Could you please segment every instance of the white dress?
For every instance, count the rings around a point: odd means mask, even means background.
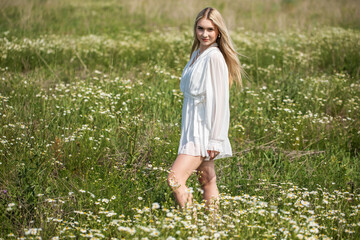
[[[224,58],[216,42],[215,43],[210,46],[194,61],[199,50],[194,51],[190,60],[185,67],[181,77],[180,88],[184,96],[182,111],[181,135],[178,154],[185,154],[195,156],[204,156],[206,161],[210,159],[207,150],[214,150],[219,152],[219,155],[214,159],[218,159],[232,156],[232,151],[228,136],[230,114],[229,107],[229,82],[228,69]]]

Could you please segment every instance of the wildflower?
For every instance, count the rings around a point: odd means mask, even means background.
[[[216,238],[220,238],[220,236],[221,236],[219,232],[215,232],[217,233],[214,233],[213,237]]]
[[[287,196],[287,198],[293,199],[297,197],[296,195],[292,193],[288,193]]]
[[[310,205],[311,204],[307,201],[301,200],[301,204],[306,207],[309,207]]]
[[[312,221],[310,221],[308,225],[310,227],[319,227],[319,226],[316,222]]]
[[[31,228],[27,230],[25,230],[25,235],[36,235],[43,229],[39,228]]]
[[[153,230],[150,234],[150,236],[155,236],[153,237],[159,236],[160,233],[156,230]]]
[[[112,211],[110,212],[105,216],[110,217],[117,215],[118,214]]]
[[[312,210],[308,210],[308,213],[314,215],[316,213]]]
[[[268,206],[268,203],[266,202],[261,201],[257,204],[261,207],[264,208]]]
[[[92,233],[88,233],[86,234],[80,234],[81,236],[89,238],[93,238],[93,234]]]
[[[160,207],[159,203],[156,203],[156,202],[152,204],[152,209],[159,209]]]
[[[134,235],[136,232],[137,231],[133,228],[131,228],[127,231],[132,235]]]
[[[180,187],[180,183],[179,185],[175,180],[176,179],[171,179],[169,180],[169,184],[172,188],[176,188]]]
[[[263,216],[265,215],[266,211],[267,210],[262,209],[258,211],[259,214]]]

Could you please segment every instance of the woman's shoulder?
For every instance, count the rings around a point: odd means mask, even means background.
[[[223,63],[225,63],[226,65],[225,59],[222,53],[218,47],[214,47],[209,51],[208,56],[208,60],[212,62]]]

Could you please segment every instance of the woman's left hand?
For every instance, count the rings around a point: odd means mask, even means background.
[[[210,157],[210,160],[212,160],[220,153],[218,151],[208,150],[207,151]]]

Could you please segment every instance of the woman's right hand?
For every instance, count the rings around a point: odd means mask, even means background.
[[[213,160],[218,154],[219,156],[219,152],[217,151],[211,150],[207,150],[208,154],[209,154],[210,158],[209,160]]]

